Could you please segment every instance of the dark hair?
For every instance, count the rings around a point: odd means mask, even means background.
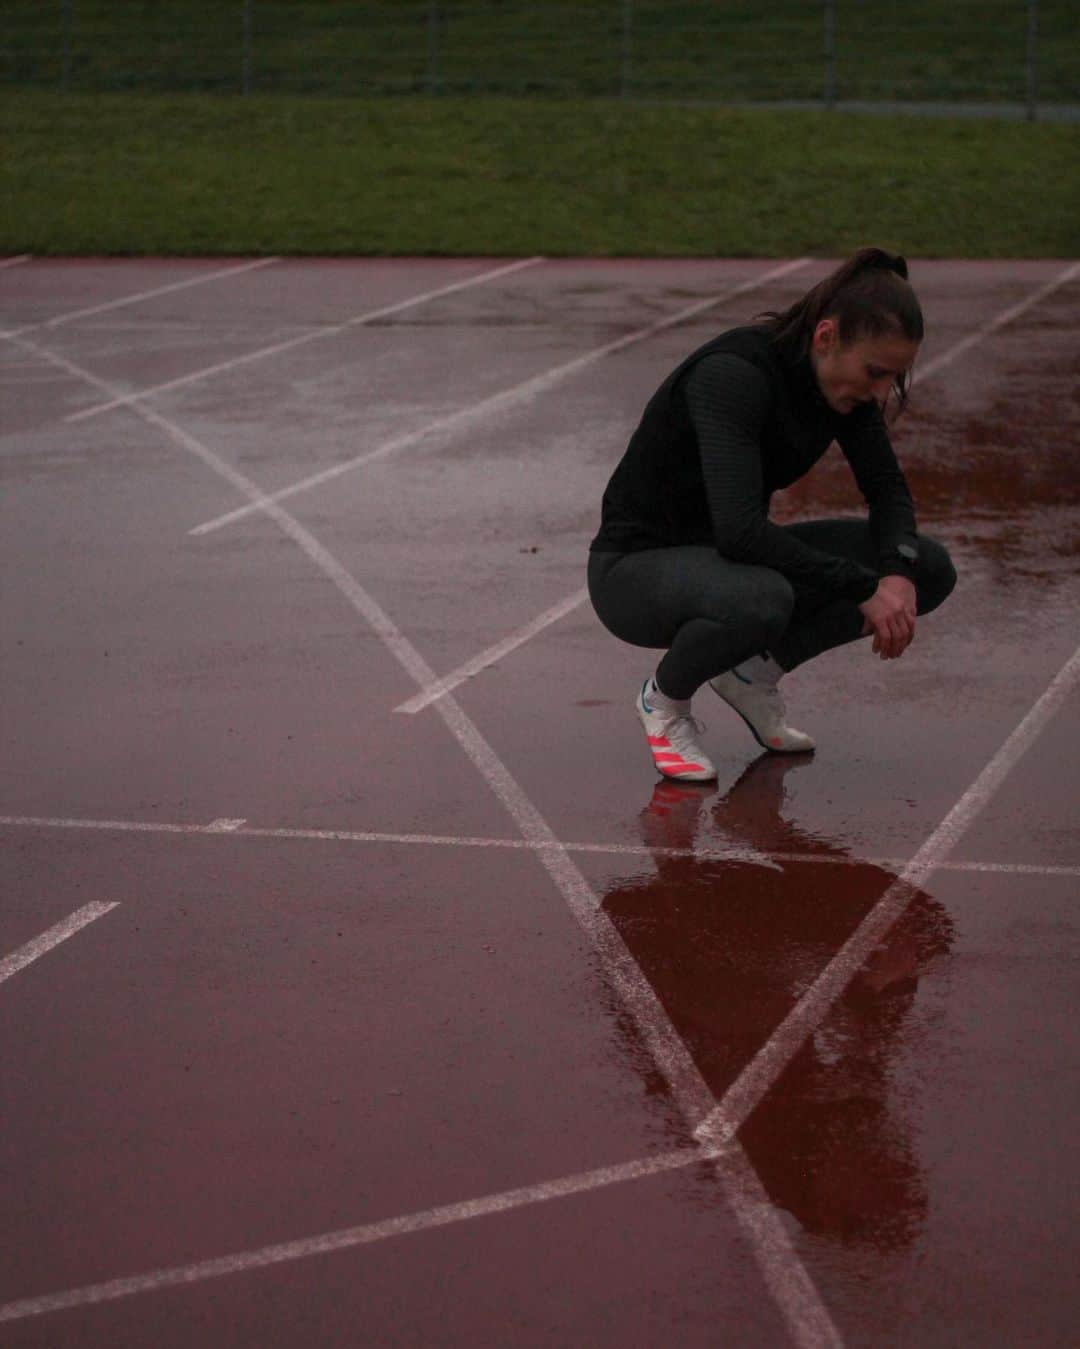
[[[906,259],[875,247],[864,247],[785,311],[760,314],[776,345],[795,360],[807,353],[817,324],[824,318],[836,319],[840,341],[844,344],[865,336],[898,335],[919,343],[925,332],[920,304],[909,282]],[[908,375],[902,372],[893,383],[901,411],[908,398]]]

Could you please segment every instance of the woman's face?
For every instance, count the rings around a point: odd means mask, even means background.
[[[882,407],[896,378],[911,368],[920,345],[901,335],[888,335],[859,337],[845,344],[841,343],[836,320],[827,318],[818,323],[812,338],[810,356],[820,390],[827,404],[837,413],[848,414],[861,404],[875,400]]]

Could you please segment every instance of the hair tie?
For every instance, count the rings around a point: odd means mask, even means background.
[[[908,275],[908,268],[906,260],[901,254],[891,254],[880,248],[872,247],[862,251],[860,259],[861,268],[868,270],[884,270],[891,271],[907,281]]]

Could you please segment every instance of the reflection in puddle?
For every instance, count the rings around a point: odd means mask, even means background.
[[[720,797],[715,786],[659,782],[640,818],[642,837],[653,853],[657,874],[613,887],[603,898],[605,908],[645,974],[714,1094],[719,1098],[894,879],[893,872],[852,858],[845,848],[781,818],[784,776],[813,762],[765,754],[753,762],[729,791]],[[943,907],[921,891],[830,1015],[751,1116],[739,1135],[771,1198],[813,1233],[890,1250],[909,1243],[924,1222],[927,1194],[891,1068],[906,1039],[919,976],[952,942],[952,925]],[[709,820],[730,843],[769,852],[798,853],[820,860],[784,860],[780,863],[707,860],[670,851],[693,848],[699,825]]]

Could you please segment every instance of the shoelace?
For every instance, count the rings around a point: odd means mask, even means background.
[[[706,724],[691,714],[684,714],[680,716],[675,716],[667,728],[667,738],[678,747],[675,736],[702,735],[706,729]]]

